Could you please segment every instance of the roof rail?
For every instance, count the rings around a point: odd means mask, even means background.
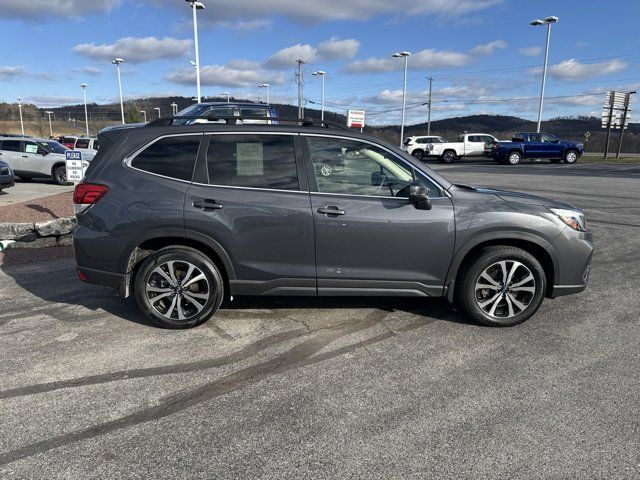
[[[336,128],[346,130],[350,130],[350,128],[337,122],[324,120],[315,120],[311,118],[298,118],[276,117],[250,116],[223,116],[212,114],[203,116],[173,116],[163,117],[153,120],[145,125],[146,127],[169,126],[174,125],[174,120],[204,120],[208,122],[218,122],[223,121],[228,125],[237,125],[241,121],[249,120],[252,121],[269,121],[271,125],[282,125],[291,124],[309,127],[313,127]],[[192,122],[187,125],[193,125]]]

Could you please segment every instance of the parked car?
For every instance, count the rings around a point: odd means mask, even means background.
[[[438,144],[447,142],[443,137],[437,136],[412,136],[405,139],[403,143],[403,149],[416,158],[420,160],[428,156],[433,148],[433,144]]]
[[[266,119],[274,119],[278,117],[276,109],[269,105],[253,103],[227,102],[206,102],[192,105],[178,112],[177,116],[196,117],[200,117],[210,115],[215,115],[221,117],[258,117],[265,118],[265,120],[255,119],[242,120],[246,124],[266,124],[275,123],[275,121]],[[175,125],[181,124],[208,123],[206,119],[178,119],[174,121]],[[220,120],[217,122],[224,122]]]
[[[7,188],[14,186],[14,178],[12,170],[8,163],[4,162],[2,159],[2,154],[0,151],[0,191]]]
[[[116,288],[124,296],[134,295],[141,311],[154,322],[169,329],[193,327],[212,317],[224,299],[241,295],[384,296],[446,297],[482,325],[511,326],[531,318],[545,298],[580,292],[587,287],[593,246],[583,213],[569,204],[530,195],[453,184],[398,148],[380,139],[342,127],[279,119],[278,125],[237,125],[219,124],[169,125],[159,121],[143,127],[102,131],[98,136],[101,147],[74,194],[77,216],[73,245],[80,280]],[[332,143],[337,155],[348,155],[348,168],[339,175],[319,176],[317,165],[325,159],[315,154],[318,143],[324,153]]]
[[[99,147],[99,142],[97,138],[93,137],[81,137],[76,140],[75,145],[72,149],[76,151],[80,151],[82,154],[82,158],[89,161],[93,159],[97,152]]]
[[[41,138],[31,138],[27,139],[15,137],[0,137],[0,152],[2,160],[10,166],[15,176],[25,181],[35,178],[51,178],[61,185],[67,184],[65,152],[67,148],[55,141]]]
[[[582,143],[573,142],[561,140],[557,137],[553,135],[544,133],[516,133],[511,142],[496,142],[493,147],[492,152],[492,158],[497,162],[503,164],[516,165],[523,159],[549,159],[553,163],[559,163],[561,160],[568,164],[572,164],[576,163],[584,151],[584,147]]]
[[[470,156],[484,156],[487,145],[492,145],[498,140],[493,136],[488,134],[478,133],[467,133],[460,135],[457,142],[447,142],[434,144],[429,154],[430,156],[437,157],[441,162],[450,163],[458,158]]]
[[[77,136],[71,135],[67,135],[65,136],[61,136],[56,139],[57,141],[66,147],[72,150],[75,146],[75,144],[79,137]]]

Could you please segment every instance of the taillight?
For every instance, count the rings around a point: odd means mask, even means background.
[[[498,145],[497,143],[493,143],[492,148],[493,150],[497,150],[498,149]]]
[[[73,202],[77,205],[90,205],[94,204],[108,192],[109,188],[108,186],[100,184],[85,183],[81,183],[75,186]]]

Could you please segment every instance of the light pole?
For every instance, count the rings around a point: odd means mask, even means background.
[[[116,65],[117,74],[119,91],[122,124],[125,124],[124,108],[123,103],[122,85],[121,81],[120,70],[120,64],[124,63],[124,60],[121,58],[115,58],[112,62],[112,64]]]
[[[326,72],[321,70],[312,73],[313,76],[320,76],[321,78],[321,121],[324,121],[325,98],[325,80]]]
[[[86,88],[88,85],[84,83],[80,85],[83,90],[84,104],[85,115],[86,133],[87,137],[89,136],[88,115],[87,105]]]
[[[51,116],[54,112],[52,111],[45,111],[45,112],[48,116],[49,123],[50,129],[50,138],[53,137],[52,125]]]
[[[228,92],[221,92],[220,95],[225,96],[226,96],[226,100],[228,104],[230,101],[230,93]]]
[[[145,123],[147,123],[147,116],[146,111],[142,110],[139,112],[143,114],[144,122]]]
[[[161,116],[160,109],[159,107],[155,107],[154,110],[157,110],[158,114],[158,118],[162,117]]]
[[[404,74],[403,89],[402,112],[401,126],[400,139],[400,148],[403,144],[404,130],[405,117],[406,99],[407,69],[408,71],[408,57],[412,54],[407,51],[401,51],[403,52],[398,52],[392,55],[395,59],[396,58],[404,57]]]
[[[172,115],[174,115],[174,117],[177,113],[177,104],[175,102],[170,105],[172,108]]]
[[[197,103],[201,103],[201,92],[200,73],[199,50],[198,36],[197,17],[197,10],[202,10],[206,8],[203,3],[199,1],[193,0],[185,0],[186,2],[191,4],[193,14],[194,36],[195,58],[196,79],[197,89]]]
[[[261,88],[266,88],[266,96],[267,102],[266,100],[267,105],[270,105],[270,96],[269,92],[270,84],[266,83],[262,83],[258,85],[260,89]]]
[[[22,135],[24,135],[24,126],[22,113],[22,109],[21,98],[19,97],[17,97],[18,102],[19,114]]]
[[[537,131],[539,134],[541,127],[541,122],[546,76],[548,57],[550,38],[551,24],[558,22],[558,17],[554,16],[549,16],[543,20],[537,19],[530,22],[530,25],[535,26],[541,26],[545,24],[547,25],[546,45],[545,49],[544,64],[543,68],[541,90],[539,104],[539,108],[537,126]]]

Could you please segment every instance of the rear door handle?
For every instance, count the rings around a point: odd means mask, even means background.
[[[30,158],[26,155],[22,155],[22,158]]]
[[[195,200],[192,202],[193,207],[201,209],[204,211],[211,211],[218,210],[223,208],[221,204],[218,204],[215,200],[211,199],[203,199],[201,200]]]
[[[340,207],[334,206],[325,206],[327,207],[318,208],[317,211],[318,213],[328,215],[333,215],[338,216],[347,214],[346,213],[346,211],[339,208]]]

